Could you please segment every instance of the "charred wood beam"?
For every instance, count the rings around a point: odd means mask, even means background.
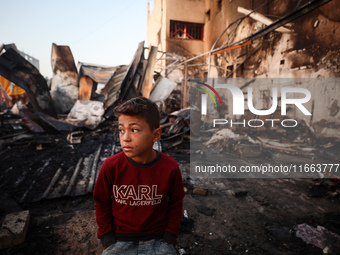
[[[83,158],[81,157],[78,162],[73,174],[70,181],[65,193],[65,197],[66,196],[70,195],[71,190],[75,183],[75,182],[80,170],[80,166],[83,160]]]
[[[0,189],[1,188],[6,185],[9,180],[10,179],[5,177],[9,176],[11,171],[12,171],[13,167],[11,167],[9,168],[5,171],[3,173],[0,177],[0,180],[2,184],[0,185]]]
[[[46,189],[44,193],[41,198],[46,198],[50,191],[52,187],[56,182],[60,176],[60,175],[62,168],[59,168],[56,172],[49,185]]]
[[[49,164],[50,163],[50,159],[47,161],[46,161],[42,168],[34,175],[32,176],[35,178],[32,182],[29,187],[25,192],[21,198],[20,201],[20,203],[23,203],[26,198],[28,194],[32,189],[35,185],[36,181],[36,177],[37,178],[42,175],[42,174]]]
[[[82,189],[83,194],[85,194],[87,190],[86,189],[86,184],[88,183],[89,175],[90,177],[91,167],[92,166],[94,159],[94,154],[91,154],[88,158],[87,163],[85,167],[84,183],[83,190]]]
[[[93,162],[91,174],[91,178],[89,182],[87,191],[90,193],[93,191],[93,187],[96,180],[96,175],[98,162],[100,154],[102,148],[102,144],[100,144],[100,145],[96,152],[95,153],[94,161]]]
[[[56,119],[43,113],[38,112],[37,111],[36,116],[39,117],[40,123],[43,123],[45,128],[46,127],[48,128],[46,129],[52,132],[56,130],[56,131],[65,132],[71,132],[78,128],[76,125],[72,125],[71,123],[67,123],[67,122]]]

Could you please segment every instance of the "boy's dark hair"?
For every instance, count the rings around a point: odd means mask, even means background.
[[[115,107],[114,112],[115,116],[118,117],[121,115],[126,115],[133,116],[137,115],[145,118],[146,122],[148,123],[151,130],[153,130],[157,128],[159,128],[160,120],[160,116],[157,105],[155,103],[148,99],[144,97],[136,97],[127,101],[122,104]]]

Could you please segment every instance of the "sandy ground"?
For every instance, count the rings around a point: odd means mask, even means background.
[[[340,203],[328,197],[311,198],[308,194],[310,187],[314,184],[312,180],[299,180],[281,179],[277,180],[251,179],[237,180],[215,179],[204,183],[204,187],[209,189],[207,196],[194,195],[189,188],[184,200],[184,208],[189,216],[182,223],[182,232],[178,240],[178,249],[183,248],[187,254],[322,254],[321,249],[306,244],[289,232],[294,225],[302,223],[319,224],[326,227],[330,230],[339,232]],[[25,245],[25,250],[20,250],[18,254],[46,254],[47,250],[49,254],[101,254],[102,248],[96,237],[95,213],[91,196],[86,196],[81,198],[60,199],[60,201],[46,201],[43,205],[46,211],[41,210],[41,204],[33,205],[31,209],[33,219]],[[237,197],[233,194],[237,190],[248,191],[247,196]]]
[[[339,196],[331,197],[329,192],[323,192],[316,196],[311,196],[311,188],[323,182],[322,180],[306,179],[229,179],[225,178],[215,179],[193,179],[188,176],[189,163],[188,148],[188,142],[167,152],[178,161],[182,171],[185,184],[186,194],[184,201],[184,209],[188,217],[183,219],[180,236],[178,240],[177,251],[187,254],[323,254],[321,249],[306,244],[300,239],[295,237],[293,227],[298,224],[305,223],[315,226],[320,224],[333,232],[340,234],[340,204]],[[1,251],[1,254],[101,254],[102,248],[96,236],[96,229],[94,205],[91,194],[80,197],[66,197],[50,200],[46,200],[20,205],[22,209],[28,209],[31,213],[31,221],[25,243],[20,246]],[[208,191],[206,196],[193,194],[193,186],[204,188]],[[229,160],[233,160],[233,156],[223,155]],[[333,186],[339,190],[339,184]]]

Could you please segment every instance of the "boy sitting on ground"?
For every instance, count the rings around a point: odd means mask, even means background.
[[[118,124],[121,147],[123,151],[106,159],[102,166],[98,177],[93,196],[95,202],[96,220],[99,228],[97,235],[104,248],[103,254],[145,254],[176,254],[174,247],[179,230],[182,214],[184,192],[182,179],[180,170],[176,161],[165,154],[153,149],[153,144],[160,139],[161,131],[159,125],[160,119],[157,105],[145,97],[138,97],[130,100],[115,108],[115,114],[118,118]]]

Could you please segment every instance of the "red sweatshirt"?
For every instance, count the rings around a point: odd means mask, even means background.
[[[147,164],[139,164],[128,157],[122,152],[106,159],[101,168],[94,191],[93,197],[95,201],[96,217],[97,223],[99,227],[97,235],[99,238],[104,235],[111,232],[136,235],[143,234],[155,234],[166,231],[174,234],[178,237],[182,215],[183,199],[184,195],[183,184],[180,170],[176,161],[163,153],[159,153],[155,160]]]

